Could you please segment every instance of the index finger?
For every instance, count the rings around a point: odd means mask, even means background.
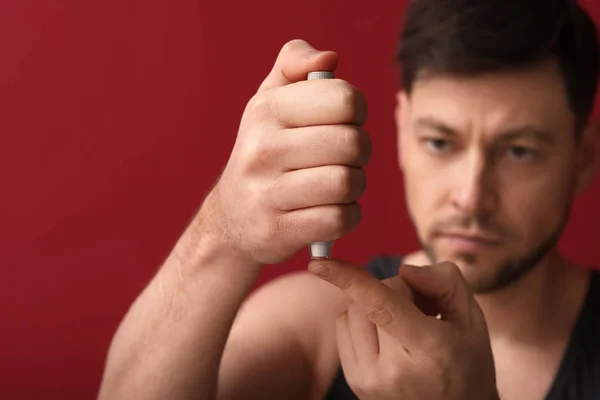
[[[401,341],[405,346],[416,345],[426,335],[431,322],[431,318],[422,313],[411,300],[411,293],[404,291],[395,291],[360,267],[345,261],[336,259],[329,259],[325,260],[314,260],[310,262],[308,270],[337,287],[346,293],[351,301],[355,303],[368,319],[391,336]]]

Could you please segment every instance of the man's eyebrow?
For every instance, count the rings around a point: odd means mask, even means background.
[[[522,138],[525,139],[532,139],[549,144],[555,144],[555,136],[550,132],[532,125],[524,125],[500,133],[497,137],[498,140],[514,140]],[[425,128],[432,129],[449,136],[455,136],[459,135],[459,131],[456,129],[433,117],[423,117],[418,119],[417,120],[417,126]]]
[[[459,134],[458,130],[444,123],[443,122],[432,117],[422,117],[418,118],[416,122],[417,126],[421,127],[435,130],[450,136],[455,136]]]
[[[533,139],[548,144],[555,144],[555,139],[554,135],[550,132],[531,125],[525,125],[520,127],[503,132],[499,135],[499,139],[504,140],[514,140],[518,139],[523,138]]]

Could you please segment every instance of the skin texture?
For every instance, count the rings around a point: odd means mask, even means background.
[[[481,400],[502,399],[542,398],[552,381],[584,295],[590,274],[560,258],[552,240],[561,232],[574,192],[588,186],[595,175],[597,131],[591,124],[578,141],[574,141],[573,122],[555,66],[551,62],[524,70],[467,78],[437,76],[418,82],[410,95],[399,92],[396,116],[399,134],[398,162],[404,174],[409,212],[425,249],[408,255],[397,277],[380,282],[347,260],[314,260],[306,271],[283,276],[249,293],[264,266],[284,261],[316,241],[337,240],[354,229],[360,221],[360,199],[367,185],[363,168],[371,156],[371,141],[362,127],[367,119],[367,104],[359,90],[341,79],[305,81],[308,71],[335,70],[338,61],[336,53],[317,51],[304,41],[298,39],[284,45],[272,69],[246,107],[232,154],[222,175],[160,269],[124,317],[112,341],[98,399],[322,399],[341,365],[351,388],[366,400],[407,399]],[[545,132],[544,140],[528,131],[513,131],[526,125]],[[450,231],[472,237],[459,240],[442,237]]]
[[[381,282],[357,266],[337,260],[332,262],[313,261],[309,267],[311,271],[342,290],[351,300],[350,306],[337,318],[337,342],[341,363],[348,383],[359,398],[367,400],[404,399],[497,399],[493,358],[484,316],[457,267],[450,263],[440,263],[433,266],[419,267],[404,265],[396,278]]]
[[[397,112],[399,131],[399,163],[404,174],[407,205],[418,235],[432,262],[443,260],[456,262],[474,291],[483,293],[500,289],[518,279],[541,261],[554,246],[562,233],[576,190],[585,188],[589,183],[589,169],[592,165],[584,154],[594,132],[586,131],[583,138],[576,140],[575,117],[569,107],[566,92],[556,63],[550,61],[529,69],[465,78],[439,76],[417,82],[411,96],[401,92]],[[481,237],[479,241],[459,240],[458,235]]]
[[[330,350],[321,350],[321,345],[299,336],[281,306],[290,303],[269,301],[272,314],[255,316],[255,304],[263,304],[262,296],[256,296],[248,307],[251,316],[237,314],[264,265],[277,263],[289,258],[312,242],[338,239],[356,227],[361,216],[358,200],[365,190],[365,176],[363,170],[371,155],[371,140],[362,127],[367,117],[366,101],[358,89],[339,79],[306,81],[307,73],[314,70],[335,70],[338,56],[332,52],[319,52],[302,40],[293,40],[283,47],[272,69],[246,107],[231,156],[216,185],[158,273],[136,300],[120,325],[110,348],[100,393],[100,399],[189,399],[240,398],[255,393],[257,397],[278,398],[304,397],[325,389],[321,379],[332,378],[335,366],[323,358]],[[322,293],[314,298],[336,305],[342,297],[312,278],[311,291]],[[279,380],[280,385],[268,385],[265,379],[274,368],[281,370],[282,365],[290,365],[288,378]],[[327,324],[298,309],[298,321],[307,318],[317,331]],[[261,381],[248,373],[259,362],[264,366]],[[320,314],[325,321],[336,319],[333,310]],[[295,290],[286,290],[285,296],[292,303]],[[329,348],[336,349],[333,343],[317,332]],[[271,316],[280,314],[276,324],[268,323]],[[314,374],[322,377],[315,383],[311,382]],[[226,341],[229,347],[222,362]],[[230,331],[237,317],[236,329]],[[271,296],[282,290],[275,288]]]
[[[404,176],[405,194],[409,213],[424,250],[408,255],[404,262],[425,265],[440,260],[455,262],[483,310],[490,334],[497,376],[497,385],[503,399],[544,398],[554,378],[584,298],[589,280],[588,272],[562,258],[556,246],[565,224],[576,193],[587,189],[596,176],[598,145],[598,124],[592,121],[579,133],[575,133],[575,116],[569,107],[564,86],[556,63],[550,60],[530,68],[466,78],[438,75],[418,82],[411,94],[399,92],[396,113],[398,132],[398,161]]]

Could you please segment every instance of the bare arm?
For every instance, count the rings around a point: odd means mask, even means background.
[[[211,235],[195,232],[192,225],[158,273],[133,304],[117,331],[110,348],[100,393],[99,399],[214,399],[216,394],[217,372],[226,338],[240,305],[244,301],[261,269],[261,265],[249,265],[211,239]]]
[[[333,52],[318,52],[304,41],[294,40],[283,46],[272,70],[246,108],[230,159],[197,218],[193,222],[161,269],[132,306],[119,328],[111,346],[100,392],[100,400],[138,399],[203,400],[243,398],[315,398],[325,390],[337,367],[335,352],[335,307],[341,295],[339,290],[304,274],[282,279],[263,289],[247,302],[232,330],[238,312],[264,265],[281,263],[314,241],[336,240],[353,230],[360,221],[360,207],[357,202],[366,188],[363,168],[371,154],[370,138],[362,128],[367,116],[366,100],[358,90],[342,80],[317,80],[305,83],[307,72],[336,69],[337,57]]]
[[[290,274],[269,283],[252,295],[237,314],[261,269],[256,265],[243,265],[224,249],[207,240],[200,240],[198,246],[190,247],[194,240],[194,231],[186,234],[172,255],[133,305],[120,326],[111,346],[99,399],[216,399],[224,399],[255,398],[284,399],[317,399],[323,396],[339,365],[335,340],[335,314],[345,300],[340,291],[307,273]]]
[[[223,358],[219,387],[219,400],[228,400],[246,398],[285,399],[322,399],[339,368],[339,361],[336,343],[335,319],[338,313],[347,302],[347,298],[341,291],[305,271],[284,276],[266,285],[253,294],[243,308],[233,327]]]

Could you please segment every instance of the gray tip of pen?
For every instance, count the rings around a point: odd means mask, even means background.
[[[321,79],[331,79],[335,78],[333,72],[329,71],[312,71],[314,72],[309,72],[307,78],[308,80]]]
[[[312,259],[327,259],[331,258],[333,243],[333,241],[329,241],[327,242],[315,242],[310,245],[310,253]]]

